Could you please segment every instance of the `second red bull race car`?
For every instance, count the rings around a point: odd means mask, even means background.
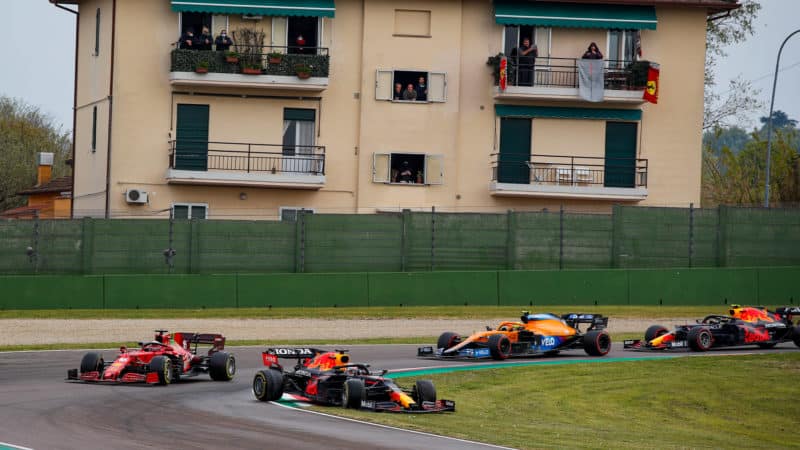
[[[263,364],[268,368],[256,372],[252,387],[255,397],[262,401],[274,401],[279,399],[286,393],[296,400],[355,409],[363,409],[382,412],[426,413],[455,411],[455,404],[452,400],[437,399],[436,389],[430,380],[417,380],[412,390],[400,388],[392,379],[385,377],[387,370],[376,373],[371,372],[368,365],[351,363],[349,354],[345,350],[327,351],[309,348],[270,348],[262,353]],[[279,362],[279,358],[298,359],[293,370],[285,370]]]
[[[79,369],[69,369],[67,379],[86,382],[141,383],[167,385],[184,377],[208,373],[213,381],[231,381],[236,373],[236,365],[234,355],[224,351],[225,337],[219,334],[204,334],[177,332],[171,335],[165,330],[157,330],[154,340],[147,342],[139,342],[139,349],[129,349],[123,345],[113,362],[106,362],[100,352],[89,352],[83,356]],[[210,348],[204,353],[199,350],[199,344]]]
[[[644,340],[624,340],[624,348],[636,350],[651,350],[688,349],[701,352],[716,347],[754,345],[764,348],[771,348],[780,343],[793,342],[800,348],[800,328],[793,323],[794,316],[800,316],[800,307],[779,307],[774,312],[763,307],[731,305],[728,315],[709,315],[693,324],[679,325],[672,331],[661,325],[650,326],[645,333]]]

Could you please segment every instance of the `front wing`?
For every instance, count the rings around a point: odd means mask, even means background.
[[[361,409],[377,412],[385,412],[402,413],[419,414],[445,412],[455,412],[455,402],[451,400],[440,399],[434,402],[424,402],[417,408],[405,408],[401,405],[392,401],[380,401],[362,400]]]
[[[634,339],[632,340],[623,340],[623,348],[628,350],[641,351],[652,351],[676,349],[684,349],[688,348],[688,341],[684,340],[674,340],[657,347],[648,345],[643,339]]]
[[[87,372],[79,374],[78,369],[69,369],[66,380],[71,381],[108,384],[133,384],[138,383],[155,384],[159,384],[158,374],[154,372],[146,373],[148,374],[134,373],[130,372],[125,374],[119,379],[111,380],[102,378],[100,372],[96,371]]]

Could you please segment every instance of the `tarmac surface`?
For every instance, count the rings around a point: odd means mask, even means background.
[[[78,367],[84,350],[0,353],[0,442],[36,449],[92,449],[99,448],[132,449],[152,448],[175,449],[193,448],[284,449],[486,449],[494,446],[368,424],[257,401],[251,392],[251,381],[256,371],[262,367],[260,353],[264,347],[229,347],[237,359],[237,376],[232,382],[214,382],[205,376],[185,379],[168,387],[135,385],[99,385],[65,382],[67,369]],[[400,369],[447,366],[493,364],[498,362],[445,361],[415,358],[417,345],[347,345],[353,361],[369,363],[373,369]],[[616,344],[606,358],[630,358],[699,355],[686,352],[635,352],[622,350],[621,344]],[[504,363],[594,360],[578,349],[553,357],[508,360]],[[702,355],[745,354],[800,350],[789,342],[769,351],[751,348],[717,350]],[[107,361],[115,356],[117,351],[107,350],[103,352]],[[447,393],[439,391],[439,395],[447,399]]]

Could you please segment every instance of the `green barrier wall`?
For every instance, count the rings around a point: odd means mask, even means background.
[[[744,304],[789,305],[800,303],[800,267],[775,267],[767,268],[626,269],[610,270],[422,272],[297,274],[137,275],[82,276],[78,275],[0,276],[0,309],[79,309],[290,307],[358,307],[381,306],[496,305],[504,306],[575,305],[708,305]]]

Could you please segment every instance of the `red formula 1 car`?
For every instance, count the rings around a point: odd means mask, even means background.
[[[256,398],[262,401],[272,401],[280,399],[285,392],[298,400],[327,405],[341,406],[348,408],[390,412],[425,413],[455,411],[455,402],[448,400],[438,399],[433,383],[428,380],[417,380],[413,388],[409,390],[398,387],[392,379],[384,377],[386,370],[376,373],[371,372],[368,365],[350,363],[350,355],[344,350],[328,351],[306,348],[271,348],[261,354],[266,368],[257,372],[253,381],[253,391]],[[279,358],[288,358],[297,359],[297,363],[293,370],[285,370],[279,363]]]
[[[695,324],[679,325],[672,332],[660,325],[653,325],[646,330],[644,340],[624,340],[624,348],[638,350],[661,350],[679,348],[688,348],[694,351],[706,351],[713,347],[752,345],[757,345],[762,348],[771,348],[780,343],[792,341],[800,348],[800,327],[793,324],[793,318],[800,315],[800,307],[779,307],[774,312],[762,307],[732,305],[729,311],[730,315],[709,315]]]
[[[76,380],[90,382],[143,383],[166,385],[179,380],[182,376],[194,376],[207,372],[214,381],[231,381],[237,369],[234,356],[224,351],[225,338],[219,334],[203,334],[176,332],[172,336],[165,330],[156,330],[155,340],[148,342],[139,342],[140,348],[135,350],[129,349],[123,346],[114,361],[110,363],[105,362],[101,354],[95,351],[85,354],[78,369],[68,370],[68,380]],[[211,346],[206,353],[197,352],[200,344]]]

